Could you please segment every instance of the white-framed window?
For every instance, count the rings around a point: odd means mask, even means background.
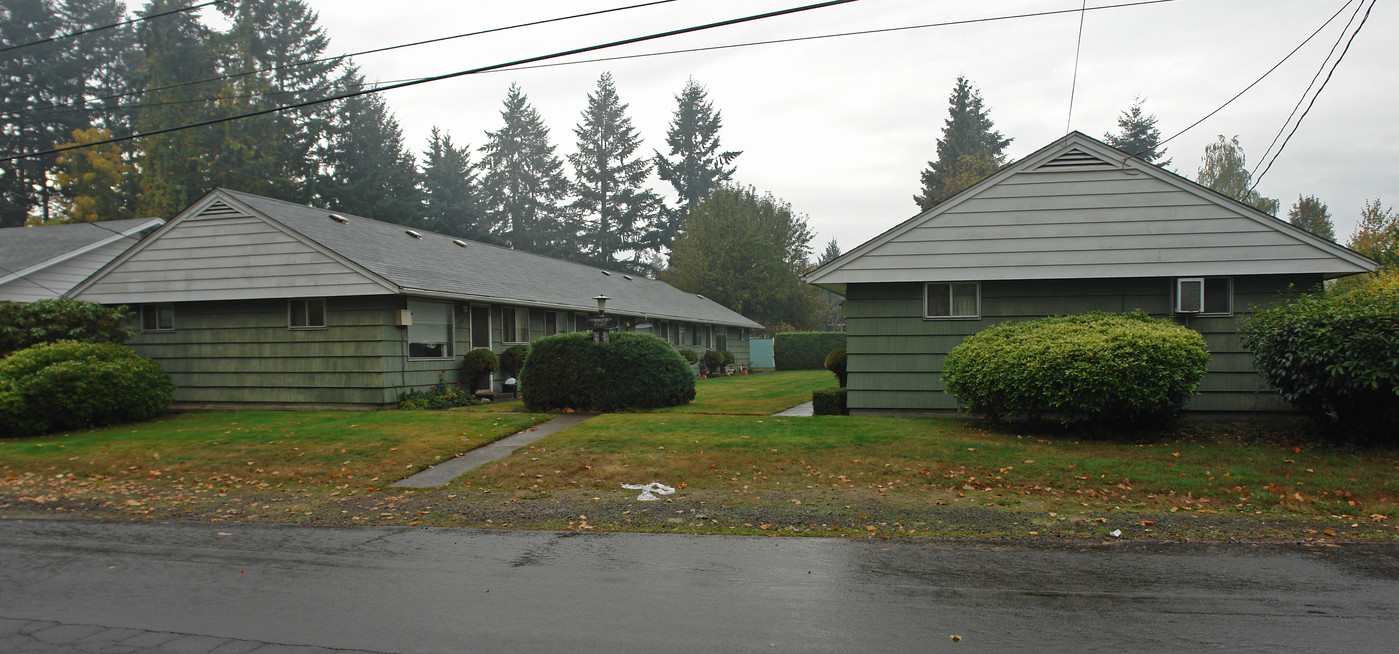
[[[563,315],[558,312],[552,311],[546,311],[544,315],[544,336],[551,336],[561,332],[560,325],[562,321]]]
[[[321,298],[315,299],[293,299],[288,301],[288,323],[290,329],[324,329],[326,324],[325,300]]]
[[[980,286],[978,282],[955,282],[953,283],[929,283],[925,285],[925,319],[972,319],[979,318],[981,314]]]
[[[672,345],[681,346],[681,324],[678,322],[667,322],[668,340]]]
[[[528,343],[530,339],[530,328],[529,309],[520,309],[502,308],[502,338],[505,343]]]
[[[1213,315],[1228,315],[1232,313],[1232,277],[1195,277],[1193,278],[1177,278],[1175,286],[1175,313],[1182,314]]]
[[[454,312],[452,303],[414,300],[409,299],[406,305],[412,316],[412,324],[407,327],[407,334],[409,349],[409,358],[422,359],[445,359],[453,357]]]
[[[166,303],[146,304],[141,306],[141,332],[170,332],[175,330],[174,323],[174,313],[173,304]]]

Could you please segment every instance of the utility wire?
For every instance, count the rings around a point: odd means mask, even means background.
[[[644,3],[541,20],[400,44],[332,56],[265,67],[208,78],[131,91],[93,98],[87,101],[95,102],[212,82],[221,81],[267,72],[273,72],[296,67],[342,60],[351,57],[372,54],[498,32],[645,7],[673,2],[677,0],[655,0]],[[71,111],[104,111],[112,108],[94,109],[64,105],[51,104],[46,106],[29,107],[24,110],[33,111],[46,111],[65,108]],[[118,108],[142,105],[119,105]],[[19,114],[10,112],[10,117]]]
[[[168,15],[185,12],[225,2],[228,0],[214,0],[183,8],[142,16],[112,24],[85,29],[30,42],[8,46],[0,47],[0,53],[52,42],[81,35],[128,25]]]
[[[1068,109],[1068,116],[1066,119],[1066,128],[1065,133],[1068,134],[1071,130],[1071,123],[1074,101],[1076,93],[1076,83],[1079,64],[1083,31],[1084,21],[1086,14],[1086,0],[1083,1],[1080,11],[1080,19],[1075,53],[1074,66],[1071,85],[1071,91]]]
[[[1271,168],[1301,124],[1339,65],[1344,58],[1355,38],[1363,27],[1368,18],[1376,0],[1371,0],[1370,4],[1356,29],[1350,35],[1345,47],[1328,72],[1326,77],[1314,95],[1306,108],[1267,165],[1260,173],[1249,188],[1250,193],[1256,187],[1263,177]]]
[[[1344,5],[1326,21],[1291,51],[1254,81],[1224,103],[1195,122],[1166,139],[1157,143],[1155,147],[1162,147],[1215,115],[1247,92],[1276,70],[1318,34],[1338,16],[1339,16],[1348,4]]]
[[[823,2],[683,28],[589,46],[497,64],[470,69],[369,89],[218,118],[97,141],[80,145],[76,144],[40,151],[10,155],[0,158],[0,162],[54,154],[74,149],[120,142],[193,128],[206,126],[294,109],[396,89],[454,78],[509,67],[675,36],[851,3],[858,0],[830,0]]]
[[[1125,8],[1170,2],[1175,0],[1139,0],[1130,2],[1079,9],[1055,10],[905,26],[748,42],[606,57],[530,65],[507,65],[506,67],[480,71],[485,73],[506,72],[645,58],[650,57],[713,51],[856,36],[1021,19],[1111,9]],[[97,109],[77,108],[70,110],[77,112],[102,112],[125,109],[206,102],[224,98],[207,97],[194,99],[149,103],[137,103]],[[298,93],[302,91],[281,91],[256,94],[244,94],[224,97],[238,98],[251,97],[258,95],[271,96]],[[430,78],[423,77],[391,82],[425,80]]]

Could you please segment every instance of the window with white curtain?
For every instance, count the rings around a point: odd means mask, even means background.
[[[453,307],[451,303],[410,300],[406,303],[412,317],[412,324],[407,327],[407,334],[410,358],[433,359],[444,359],[453,357]]]
[[[930,283],[925,286],[925,318],[933,319],[942,318],[980,318],[980,288],[978,282],[958,282],[956,283]]]

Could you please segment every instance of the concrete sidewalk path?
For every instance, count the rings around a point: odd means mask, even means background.
[[[493,461],[504,459],[516,450],[569,427],[576,425],[597,414],[564,414],[526,430],[468,452],[460,456],[438,464],[393,484],[392,487],[411,488],[432,488],[444,486],[461,474]]]
[[[807,402],[775,414],[773,415],[777,417],[809,417],[814,415],[814,402]]]

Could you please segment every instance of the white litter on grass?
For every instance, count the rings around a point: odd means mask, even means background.
[[[642,491],[636,499],[640,501],[653,501],[657,500],[657,495],[667,495],[675,493],[675,489],[658,482],[653,482],[649,484],[622,484],[621,487],[625,489],[638,490]]]
[[[1111,532],[1110,533],[1111,536],[1116,537],[1120,537],[1122,533],[1120,529],[1118,529]]]

